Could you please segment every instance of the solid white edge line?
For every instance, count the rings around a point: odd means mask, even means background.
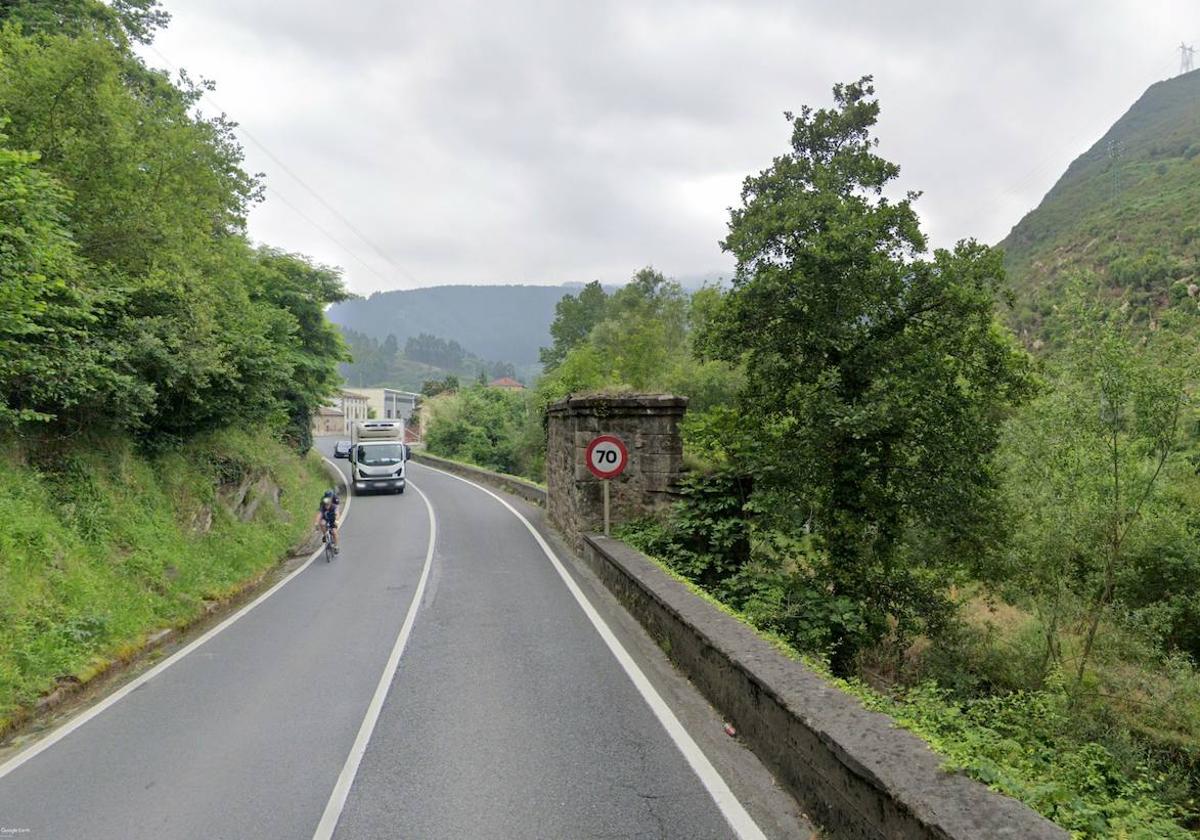
[[[538,544],[597,631],[708,792],[732,829],[743,840],[767,840],[765,835],[685,728],[567,571],[551,547],[528,519],[503,498],[484,486],[446,471],[426,465],[420,465],[425,469],[442,474],[472,486],[494,498],[520,520]]]
[[[333,835],[372,735],[412,630],[432,566],[437,532],[436,516],[430,499],[410,480],[407,485],[418,492],[425,504],[430,518],[430,534],[424,565],[402,626],[369,705],[353,745],[341,771],[313,836],[313,840],[329,840]]]
[[[323,545],[312,553],[304,563],[250,603],[157,665],[65,723],[0,766],[0,780],[27,762],[48,749],[203,645],[265,601],[306,569],[322,553]],[[350,509],[350,495],[348,492],[345,506],[339,518],[339,525],[345,521]],[[323,460],[344,476],[334,462],[322,455]]]

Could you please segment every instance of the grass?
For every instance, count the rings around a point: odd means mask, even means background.
[[[277,562],[309,529],[312,503],[329,481],[315,456],[304,460],[267,437],[229,431],[155,457],[140,456],[129,441],[108,439],[76,444],[50,454],[39,453],[35,468],[11,446],[0,462],[0,505],[11,514],[0,521],[0,732],[64,678],[84,679],[137,649],[155,630],[186,625],[205,612],[206,604],[226,598]],[[252,520],[244,522],[223,506],[218,489],[266,476],[282,490],[279,507],[269,500],[260,504]]]

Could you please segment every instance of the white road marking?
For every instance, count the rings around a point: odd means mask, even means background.
[[[151,669],[65,723],[0,766],[0,780],[51,747],[206,643],[260,605],[306,569],[323,551],[323,545],[310,555],[304,563],[253,601]],[[350,509],[351,502],[349,492],[339,519],[339,525],[345,521]],[[340,470],[334,462],[322,457],[324,461],[341,474]]]
[[[341,771],[313,836],[313,840],[328,840],[333,836],[351,788],[377,722],[390,687],[409,639],[430,573],[436,543],[437,525],[434,509],[428,497],[409,480],[408,485],[420,495],[426,506],[430,521],[430,535],[423,569],[398,636],[367,710],[354,743]]]
[[[507,501],[486,487],[451,473],[425,465],[421,467],[465,483],[491,496],[511,512],[532,535],[575,599],[708,792],[736,835],[743,840],[766,840],[766,837],[685,728],[605,622],[567,571],[551,547],[533,525]]]

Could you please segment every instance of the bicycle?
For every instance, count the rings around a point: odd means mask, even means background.
[[[338,548],[333,542],[331,538],[331,532],[327,530],[323,532],[322,540],[324,544],[324,557],[326,562],[332,562],[333,558],[338,555]]]

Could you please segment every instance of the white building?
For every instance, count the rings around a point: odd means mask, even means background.
[[[338,393],[334,400],[334,406],[342,411],[344,418],[344,434],[348,435],[355,422],[369,419],[369,400],[365,395],[345,389]]]
[[[343,392],[360,396],[365,398],[370,408],[374,410],[374,419],[402,419],[407,422],[411,420],[416,410],[421,394],[386,388],[346,388]]]

